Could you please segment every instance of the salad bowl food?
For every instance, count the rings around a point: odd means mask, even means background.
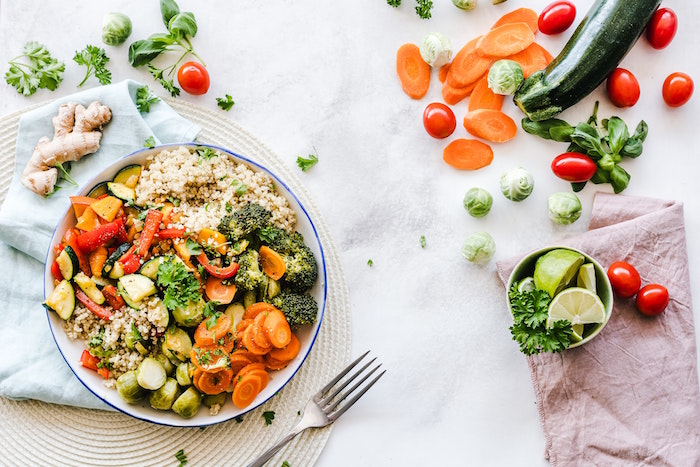
[[[225,149],[209,145],[186,143],[147,148],[123,157],[101,171],[71,201],[71,205],[57,225],[47,255],[44,284],[48,321],[55,341],[68,366],[88,390],[114,408],[144,421],[173,426],[204,426],[232,419],[254,409],[279,392],[295,376],[314,344],[325,310],[327,280],[322,244],[309,213],[286,184],[262,165]]]
[[[508,281],[509,309],[516,316],[517,297],[521,294],[534,291],[540,294],[548,304],[548,314],[547,321],[541,325],[552,328],[557,321],[564,319],[571,330],[570,341],[566,347],[570,349],[586,344],[600,333],[610,318],[613,306],[613,294],[611,285],[605,270],[595,259],[586,253],[569,247],[555,246],[539,249],[532,252],[519,261],[512,271]]]

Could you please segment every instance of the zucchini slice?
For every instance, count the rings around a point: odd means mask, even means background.
[[[79,261],[76,253],[70,245],[66,245],[56,258],[61,274],[64,279],[69,280],[73,278],[79,270]]]
[[[121,283],[122,282],[117,282],[117,287],[119,294],[124,300],[127,305],[128,306],[134,309],[139,309],[140,307],[140,303],[136,301],[132,300]]]
[[[103,195],[108,193],[107,184],[107,182],[103,181],[94,186],[88,193],[87,196],[93,198],[98,198]]]
[[[145,298],[156,293],[155,283],[149,278],[141,274],[128,274],[119,278],[119,284],[121,284],[126,293],[133,302],[140,302]]]
[[[135,189],[127,186],[121,183],[107,182],[107,188],[109,193],[125,202],[133,202],[135,199]]]
[[[105,302],[105,298],[101,291],[97,287],[96,283],[92,279],[86,275],[81,271],[73,277],[73,280],[84,293],[92,300],[99,305],[101,305]]]
[[[184,263],[180,257],[176,255],[163,255],[154,257],[145,262],[141,267],[139,271],[140,274],[144,275],[154,281],[158,280],[157,279],[157,273],[159,265],[167,261],[175,261],[184,264]]]
[[[114,265],[109,273],[109,278],[114,279],[118,279],[123,276],[124,276],[125,273],[123,268],[122,263],[121,263],[117,261]]]
[[[130,188],[135,188],[138,183],[140,175],[142,170],[142,166],[138,164],[133,164],[125,167],[118,172],[114,177],[113,182],[122,184]]]
[[[110,274],[118,259],[122,256],[131,248],[132,244],[130,243],[123,243],[117,247],[115,251],[108,257],[104,265],[103,264],[102,275],[104,277],[110,277],[115,279],[123,275],[123,270],[121,274],[116,277],[112,277]]]
[[[62,280],[54,289],[43,304],[46,308],[57,313],[63,320],[68,320],[71,316],[75,308],[75,294],[72,284],[67,280]]]

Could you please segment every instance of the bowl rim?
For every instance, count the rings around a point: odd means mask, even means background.
[[[287,184],[274,172],[265,166],[229,149],[214,144],[194,142],[182,142],[161,144],[133,151],[116,159],[111,163],[101,168],[100,172],[93,177],[77,190],[77,195],[85,195],[95,184],[105,181],[96,179],[109,168],[124,167],[128,159],[165,150],[170,150],[185,146],[190,148],[207,147],[221,152],[250,166],[255,171],[264,171],[274,180],[275,184],[284,187],[285,191],[300,208],[313,232],[320,254],[320,273],[317,281],[321,281],[319,312],[311,334],[308,348],[289,375],[270,395],[227,417],[208,422],[187,423],[194,420],[182,418],[182,423],[175,423],[159,419],[158,414],[169,412],[152,409],[153,417],[139,414],[128,410],[129,404],[122,400],[124,408],[103,398],[76,370],[80,365],[71,363],[62,348],[55,333],[50,310],[45,311],[51,335],[64,361],[81,384],[92,394],[110,407],[133,418],[158,425],[182,428],[205,427],[229,421],[249,413],[264,404],[290,383],[308,357],[317,340],[326,309],[328,289],[328,280],[325,254],[318,230],[305,206]],[[47,298],[47,278],[52,277],[50,261],[58,230],[73,206],[69,204],[54,229],[46,255],[44,271],[44,298]]]
[[[595,269],[601,273],[600,276],[601,282],[605,285],[606,293],[609,298],[606,304],[600,296],[600,292],[595,294],[601,299],[605,308],[606,316],[605,321],[599,324],[600,325],[587,336],[580,341],[571,343],[565,350],[572,349],[583,345],[589,342],[601,332],[611,318],[613,310],[614,298],[611,284],[605,270],[599,262],[592,256],[581,249],[565,245],[557,244],[536,249],[531,251],[522,257],[515,265],[509,275],[506,287],[506,297],[516,278],[516,273],[520,272],[522,274],[520,270],[524,264],[535,260],[550,251],[558,249],[567,249],[583,255],[585,259],[593,264]],[[507,298],[508,309],[512,316],[512,307],[509,299]]]

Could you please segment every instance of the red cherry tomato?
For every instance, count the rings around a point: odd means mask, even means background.
[[[575,6],[572,2],[565,0],[560,1],[556,1],[550,4],[543,9],[538,18],[538,27],[541,32],[548,35],[558,34],[564,31],[570,27],[574,20],[576,15],[576,10]]]
[[[630,71],[623,68],[616,68],[609,76],[607,80],[606,88],[608,96],[612,103],[618,107],[630,107],[636,104],[640,96],[640,86],[635,76]]]
[[[200,95],[205,93],[208,91],[210,83],[209,73],[203,65],[199,63],[190,61],[185,63],[179,68],[177,76],[179,85],[187,92],[194,95]]]
[[[692,78],[687,74],[680,72],[676,72],[670,74],[665,80],[662,87],[662,96],[667,105],[671,107],[678,107],[683,105],[689,100],[693,93],[694,89],[694,84]]]
[[[646,30],[646,37],[651,46],[656,49],[662,49],[669,45],[676,33],[677,29],[677,17],[674,11],[668,8],[659,8],[654,14],[647,25]]]
[[[669,302],[669,295],[668,290],[664,286],[657,284],[647,284],[638,291],[636,299],[636,307],[641,313],[650,316],[655,316],[663,313]]]
[[[449,107],[441,103],[431,103],[426,106],[423,115],[423,123],[426,130],[432,137],[440,139],[450,136],[454,131],[456,127],[456,119],[454,113]]]
[[[629,298],[633,296],[639,291],[641,284],[641,279],[639,274],[633,266],[626,262],[619,261],[612,263],[608,269],[607,274],[613,289],[616,295],[622,298]]]
[[[555,157],[551,165],[551,169],[556,176],[564,180],[571,182],[584,182],[590,179],[595,173],[597,169],[596,163],[589,157],[585,154],[574,152],[568,152]]]

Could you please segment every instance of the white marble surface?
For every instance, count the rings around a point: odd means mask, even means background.
[[[495,159],[489,167],[473,173],[455,171],[441,161],[445,141],[432,139],[423,131],[421,117],[424,105],[441,97],[436,71],[428,96],[416,102],[403,95],[395,73],[395,51],[404,42],[418,42],[426,32],[439,31],[451,38],[455,51],[471,38],[486,31],[501,14],[524,5],[540,11],[549,0],[511,0],[496,6],[484,0],[471,13],[455,9],[449,0],[434,0],[433,19],[424,22],[414,14],[411,0],[395,11],[384,0],[332,1],[179,1],[183,10],[194,11],[200,28],[193,44],[212,74],[211,90],[203,96],[182,95],[182,99],[221,113],[253,133],[293,168],[297,156],[317,150],[320,163],[300,176],[323,214],[341,255],[353,309],[353,354],[372,348],[389,370],[384,379],[338,422],[319,460],[320,466],[385,465],[544,465],[544,443],[526,363],[509,335],[505,295],[495,273],[495,261],[481,268],[462,260],[460,246],[466,236],[477,229],[492,232],[498,246],[496,261],[586,230],[594,191],[609,188],[589,186],[580,194],[585,209],[582,219],[568,227],[556,226],[547,219],[546,200],[550,193],[569,189],[567,184],[551,175],[550,160],[566,148],[519,132],[513,141],[495,147]],[[595,99],[601,99],[600,117],[618,114],[632,127],[644,118],[651,128],[642,158],[623,164],[633,177],[625,193],[684,201],[693,294],[699,296],[700,202],[697,179],[700,167],[696,140],[700,94],[680,109],[666,108],[661,98],[661,83],[671,71],[684,71],[699,80],[700,12],[690,1],[670,0],[663,3],[676,11],[680,20],[678,34],[667,50],[655,51],[642,39],[622,63],[637,75],[643,91],[639,103],[631,109],[615,110],[600,90],[562,116],[570,121],[586,120]],[[123,11],[134,20],[133,41],[163,29],[156,1],[103,2],[4,0],[0,4],[0,66],[5,67],[29,39],[44,43],[68,68],[57,92],[40,91],[28,99],[0,82],[0,116],[38,102],[75,92],[83,72],[70,58],[87,43],[99,44],[102,15],[111,10]],[[535,175],[534,195],[515,205],[500,195],[497,182],[503,170],[522,165]],[[126,45],[107,49],[114,81],[133,77],[163,94],[145,70],[128,66]],[[465,191],[472,186],[487,187],[495,197],[492,212],[482,220],[469,217],[461,206]],[[556,54],[574,28],[560,36],[538,36],[538,41]],[[216,108],[215,97],[230,93],[237,104],[228,114]],[[507,100],[504,110],[519,121],[521,113]],[[577,1],[579,21],[593,1]],[[464,102],[453,107],[459,122],[467,110]],[[418,245],[421,234],[428,240],[425,250]],[[467,136],[460,124],[454,136]]]

